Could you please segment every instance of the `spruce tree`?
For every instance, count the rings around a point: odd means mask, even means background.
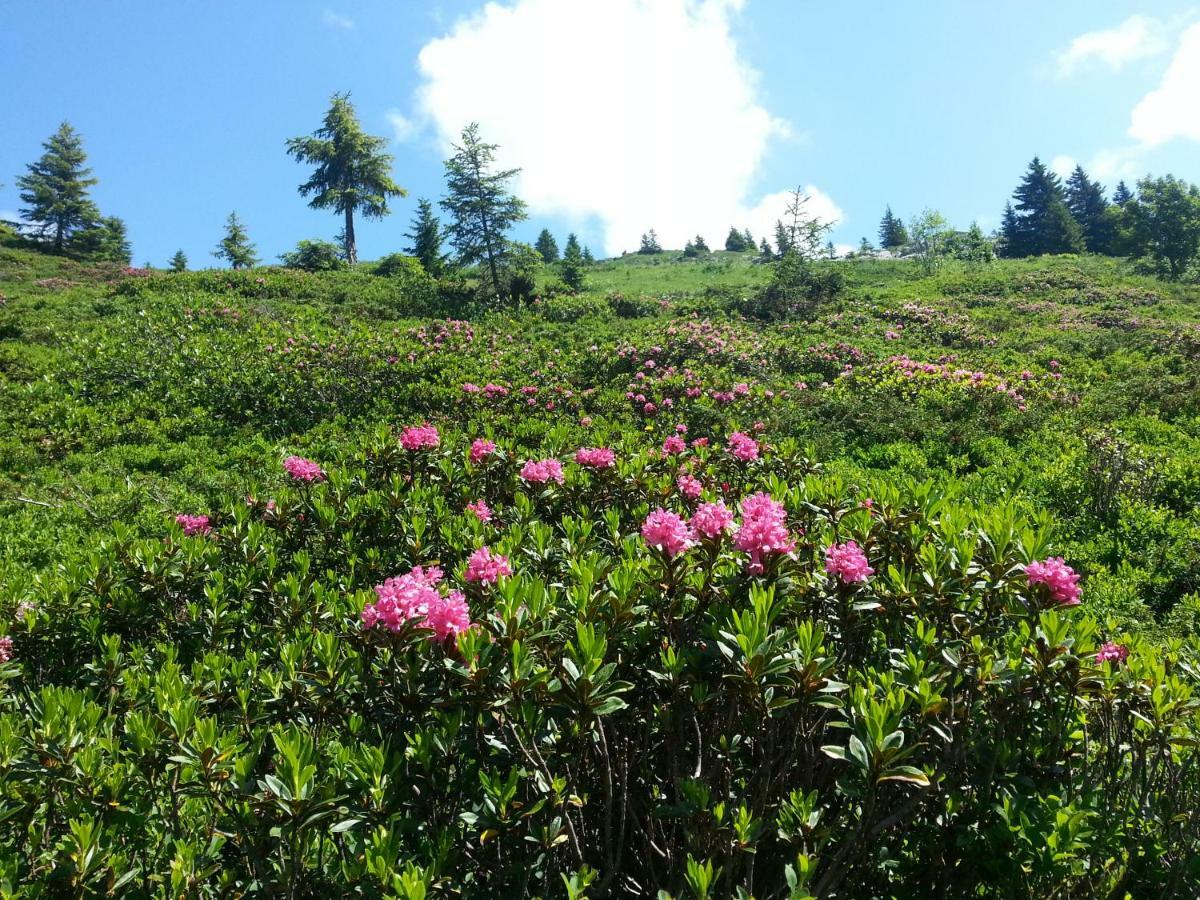
[[[909,238],[907,230],[902,220],[893,215],[889,205],[886,209],[879,228],[880,247],[889,251],[903,246],[909,243]]]
[[[228,262],[233,269],[240,269],[254,266],[260,261],[255,253],[255,246],[249,240],[247,231],[235,212],[231,212],[227,220],[225,234],[212,255]]]
[[[746,250],[754,250],[756,245],[750,230],[749,228],[745,228],[743,232],[743,237],[744,245]]]
[[[1084,249],[1082,230],[1067,208],[1060,179],[1035,156],[1014,193],[1015,212],[1010,223],[1011,239],[1006,231],[1008,243],[1007,255],[1023,256],[1048,254],[1079,253]]]
[[[775,227],[775,234],[776,256],[782,257],[786,255],[793,249],[792,240],[788,230],[782,220],[777,220]]]
[[[556,262],[559,257],[559,250],[556,242],[553,236],[548,229],[543,228],[540,233],[535,244],[535,248],[542,258],[544,263],[549,264]]]
[[[574,291],[582,289],[584,282],[583,268],[584,262],[581,248],[575,233],[570,233],[564,248],[560,270],[561,279]]]
[[[647,233],[643,234],[641,238],[641,243],[638,252],[641,254],[651,255],[663,252],[658,240],[656,232],[653,228]]]
[[[1113,199],[1113,203],[1119,207],[1123,207],[1134,199],[1134,195],[1129,189],[1124,181],[1120,180],[1114,192]]]
[[[445,162],[448,195],[440,203],[453,217],[446,231],[463,264],[483,263],[488,285],[498,296],[506,296],[507,289],[500,277],[509,249],[506,233],[515,223],[526,219],[525,203],[509,192],[508,184],[520,169],[493,171],[496,145],[484,142],[480,137],[477,123],[470,123],[462,133],[461,144],[454,146],[454,155]]]
[[[188,266],[188,260],[183,250],[179,248],[169,261],[169,267],[172,272],[183,272],[187,270]]]
[[[419,260],[426,272],[435,277],[439,277],[445,270],[445,255],[441,252],[442,234],[439,219],[434,216],[432,202],[421,197],[418,201],[417,210],[410,224],[410,231],[404,234],[412,242],[404,251]]]
[[[584,264],[589,265],[593,264],[596,261],[588,246],[584,245],[581,256]]]
[[[742,252],[748,249],[745,240],[744,234],[731,225],[730,230],[725,241],[724,250],[732,252]],[[749,244],[751,249],[754,244]]]
[[[97,183],[86,163],[81,137],[68,122],[64,121],[56,132],[42,145],[45,151],[38,161],[27,165],[27,174],[17,177],[16,185],[20,190],[20,199],[27,206],[20,211],[23,218],[32,224],[40,239],[45,239],[48,234],[54,252],[61,253],[74,232],[95,225],[100,218],[98,209],[88,196],[88,189]]]
[[[761,239],[759,247],[759,256],[765,260],[771,260],[774,255],[769,243],[765,237]]]
[[[1108,204],[1103,186],[1089,179],[1082,167],[1077,165],[1065,185],[1066,202],[1069,210],[1081,229],[1085,248],[1090,252],[1100,254],[1109,253],[1112,241],[1112,224],[1107,212]]]
[[[131,246],[128,239],[126,226],[123,220],[117,217],[101,217],[98,221],[80,230],[74,232],[66,243],[65,248],[68,254],[80,259],[111,262],[128,266],[131,261]]]
[[[1001,256],[1012,258],[1020,258],[1028,255],[1024,233],[1012,204],[1008,201],[1002,218],[1000,232],[1000,244],[998,249]]]
[[[316,209],[332,209],[344,217],[344,247],[346,260],[353,266],[358,260],[353,213],[358,212],[366,219],[381,218],[390,212],[387,202],[390,197],[405,196],[407,192],[393,181],[391,174],[393,157],[385,152],[387,138],[368,135],[363,131],[347,92],[334,95],[321,127],[311,136],[292,138],[287,141],[287,152],[299,162],[312,164],[316,167],[310,178],[298,188],[302,196],[313,196],[308,205]]]

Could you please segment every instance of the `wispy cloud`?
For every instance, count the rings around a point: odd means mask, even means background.
[[[398,143],[405,143],[416,134],[419,129],[417,123],[403,114],[400,110],[394,108],[388,110],[386,115],[393,131],[394,140]]]
[[[1157,19],[1138,14],[1132,16],[1113,28],[1093,31],[1077,36],[1056,58],[1057,70],[1059,77],[1068,77],[1090,63],[1097,63],[1118,71],[1130,62],[1157,55],[1168,49],[1169,45],[1164,24]]]
[[[322,10],[322,22],[328,27],[341,30],[353,30],[356,26],[355,20],[349,17],[335,12],[329,9]]]
[[[1057,155],[1050,161],[1050,170],[1062,178],[1068,177],[1077,165],[1077,161],[1072,157],[1068,155]]]
[[[465,124],[477,120],[485,139],[500,144],[501,165],[522,167],[518,189],[534,213],[600,223],[607,253],[636,248],[641,233],[655,227],[664,245],[679,246],[698,233],[719,244],[731,224],[752,229],[757,237],[784,212],[782,194],[750,197],[769,147],[790,134],[788,126],[764,107],[756,73],[741,56],[731,28],[741,0],[515,0],[489,3],[422,48],[418,59],[423,81],[417,96],[418,115],[431,121],[444,148],[456,141]],[[815,209],[818,196],[836,211],[834,203],[813,187]]]

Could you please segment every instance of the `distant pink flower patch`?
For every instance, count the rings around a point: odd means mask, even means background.
[[[471,583],[494,584],[501,577],[507,577],[512,575],[512,570],[509,564],[508,557],[498,554],[493,554],[489,548],[485,546],[475,551],[469,559],[464,577],[467,582]]]
[[[494,454],[496,450],[496,444],[489,440],[479,438],[474,440],[470,448],[469,454],[469,458],[472,464],[477,465]]]
[[[1044,584],[1048,587],[1052,600],[1063,606],[1074,606],[1080,604],[1081,588],[1077,585],[1080,577],[1065,561],[1062,557],[1051,557],[1043,561],[1035,561],[1024,567],[1029,585]]]
[[[865,554],[854,540],[841,544],[835,544],[827,548],[825,568],[827,573],[840,578],[843,582],[848,584],[865,582],[875,572],[869,565]]]
[[[440,438],[437,428],[427,423],[417,426],[410,426],[403,431],[400,438],[400,445],[407,451],[416,451],[426,449],[433,449],[439,446]]]
[[[545,483],[553,481],[562,484],[564,480],[562,465],[557,459],[544,459],[539,461],[527,461],[523,466],[520,472],[520,477],[524,480],[531,483]]]
[[[211,533],[212,529],[209,516],[205,515],[198,515],[180,514],[175,517],[176,523],[181,527],[185,536],[205,536]]]
[[[691,528],[700,538],[710,540],[719,539],[733,527],[734,515],[723,503],[719,501],[715,503],[708,503],[700,505],[690,519]]]
[[[472,394],[481,392],[481,388],[477,385],[473,383],[468,382],[462,384],[461,389],[464,393]]]
[[[8,636],[4,636],[0,638],[0,662],[7,662],[12,659],[14,650],[12,638]]]
[[[664,554],[668,559],[672,559],[688,550],[695,545],[694,535],[688,525],[678,514],[662,508],[658,508],[649,514],[643,524],[641,534],[648,545]]]
[[[664,440],[662,447],[663,453],[667,455],[676,455],[684,453],[687,448],[687,442],[681,437],[677,435],[671,435]]]
[[[727,449],[730,454],[740,461],[747,462],[759,459],[759,444],[755,439],[741,432],[734,432],[729,437],[727,443]]]
[[[480,522],[487,523],[491,521],[493,514],[490,508],[483,499],[479,499],[466,505],[466,509],[472,513]]]
[[[377,600],[363,608],[361,619],[364,630],[379,627],[395,632],[402,630],[408,622],[432,630],[434,640],[445,642],[471,627],[468,607],[462,593],[455,591],[443,596],[439,588],[443,576],[440,567],[427,568],[417,567],[409,572],[389,579],[375,587]]]
[[[696,499],[703,493],[703,484],[695,477],[689,474],[682,474],[677,481],[677,486],[681,494],[688,499]]]
[[[286,458],[283,463],[283,468],[294,481],[311,482],[323,481],[326,477],[324,470],[315,462],[298,456],[293,455]]]
[[[787,529],[785,508],[766,493],[758,492],[744,499],[740,505],[743,520],[734,537],[734,546],[750,555],[748,570],[751,574],[762,574],[766,560],[777,555],[791,553],[795,548],[795,543]]]
[[[599,469],[612,468],[615,464],[615,452],[609,448],[585,448],[577,449],[574,457],[576,464],[590,468]]]
[[[1101,646],[1096,655],[1096,662],[1099,663],[1111,662],[1119,664],[1125,662],[1129,655],[1129,650],[1124,646],[1111,642],[1107,642]]]

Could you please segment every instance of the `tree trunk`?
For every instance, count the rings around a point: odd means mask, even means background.
[[[357,254],[354,227],[353,218],[353,208],[347,207],[345,211],[345,253],[348,261],[351,266],[357,264]]]
[[[64,225],[60,218],[56,223],[56,227],[54,245],[54,249],[56,253],[61,253],[63,249],[64,239]]]

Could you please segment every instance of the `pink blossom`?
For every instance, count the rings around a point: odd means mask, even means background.
[[[529,483],[544,483],[552,481],[562,484],[564,480],[564,476],[561,463],[556,459],[551,458],[538,461],[527,461],[520,472],[520,477]]]
[[[480,392],[481,389],[478,385],[468,382],[462,384],[461,388],[463,392],[471,394]]]
[[[759,458],[759,445],[755,439],[741,432],[734,432],[728,437],[727,448],[729,453],[742,462],[752,461]]]
[[[1079,575],[1065,561],[1062,557],[1051,557],[1043,561],[1032,562],[1025,567],[1026,576],[1030,585],[1039,584],[1047,585],[1052,599],[1059,604],[1065,606],[1074,606],[1080,604],[1081,589],[1078,585]]]
[[[827,548],[825,569],[828,574],[840,577],[846,584],[864,582],[875,572],[869,565],[865,554],[855,541],[849,541],[843,544],[835,544]]]
[[[788,531],[786,524],[786,511],[781,503],[774,501],[767,493],[759,492],[744,499],[741,504],[743,521],[734,538],[734,546],[750,555],[749,573],[760,574],[764,571],[764,559],[773,555],[791,553],[795,548],[795,543]]]
[[[611,468],[615,463],[615,452],[608,448],[584,448],[577,449],[574,458],[576,463],[586,467],[598,469]]]
[[[310,482],[323,481],[327,475],[318,464],[310,460],[293,455],[287,457],[283,463],[283,467],[290,476],[296,481]]]
[[[493,514],[487,503],[481,498],[466,505],[466,509],[472,513],[480,522],[487,523],[491,521]]]
[[[181,527],[185,536],[206,536],[211,533],[212,529],[209,516],[205,515],[200,515],[178,514],[175,519],[176,523]]]
[[[470,448],[469,457],[471,463],[477,465],[485,459],[493,455],[496,450],[496,444],[489,440],[478,438],[473,441]]]
[[[464,578],[467,582],[472,583],[494,584],[500,576],[507,577],[512,575],[512,570],[509,564],[508,557],[494,553],[486,546],[475,551],[469,559]]]
[[[413,451],[436,448],[440,442],[440,437],[436,427],[426,423],[420,426],[410,426],[403,431],[400,438],[401,447],[408,451]]]
[[[687,444],[685,440],[677,435],[671,435],[665,439],[662,448],[663,452],[668,455],[679,454],[685,452],[687,448]]]
[[[643,524],[641,534],[648,545],[664,554],[668,559],[672,559],[695,545],[694,534],[681,517],[675,513],[660,507],[649,514]]]
[[[689,474],[681,474],[677,481],[677,485],[680,492],[683,496],[689,499],[696,499],[703,493],[703,485],[698,479]]]
[[[444,602],[437,585],[442,579],[442,570],[436,566],[428,569],[417,567],[409,572],[389,579],[375,587],[376,601],[365,606],[361,615],[364,629],[380,626],[394,632],[400,630],[409,622],[428,627],[427,621],[430,611],[439,607]]]
[[[694,532],[700,537],[706,539],[719,539],[732,528],[734,520],[734,513],[727,508],[722,501],[700,505],[690,519],[690,524]]]
[[[585,416],[580,419],[580,425],[583,427],[587,427],[591,426],[592,422],[592,418],[589,416]]]
[[[1097,664],[1106,662],[1123,663],[1127,658],[1129,654],[1129,650],[1124,646],[1111,642],[1107,642],[1101,646],[1096,655],[1096,660]]]
[[[681,435],[688,433],[688,426],[683,423],[678,423],[675,427],[675,432]]]
[[[471,627],[469,609],[463,594],[458,591],[453,591],[430,608],[423,623],[434,632],[434,640],[445,642],[456,638]]]
[[[0,663],[11,661],[13,654],[13,642],[11,637],[4,636],[0,638]]]

